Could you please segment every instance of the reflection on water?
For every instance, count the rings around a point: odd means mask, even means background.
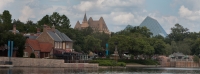
[[[13,68],[0,68],[0,74],[199,74],[200,72],[200,68],[98,68],[100,69],[96,68],[35,68],[19,67],[15,67]]]

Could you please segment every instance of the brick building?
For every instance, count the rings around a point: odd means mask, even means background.
[[[59,55],[65,52],[72,52],[73,42],[68,36],[61,32],[56,29],[55,30],[55,26],[52,26],[52,28],[46,25],[44,25],[43,28],[43,32],[40,32],[38,28],[37,30],[38,30],[37,32],[39,33],[35,34],[31,34],[27,36],[28,38],[26,42],[26,49],[24,50],[25,52],[24,57],[29,57],[31,53],[34,53],[37,58],[53,57],[54,56]]]

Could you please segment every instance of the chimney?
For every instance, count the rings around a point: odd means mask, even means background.
[[[40,33],[40,28],[37,28],[37,33]]]
[[[14,23],[13,28],[13,33],[16,34],[16,25]]]
[[[52,31],[55,32],[55,26],[53,24],[52,29]]]
[[[47,30],[47,25],[45,23],[43,26],[43,32],[46,32]]]
[[[31,33],[30,36],[34,36],[34,33]]]

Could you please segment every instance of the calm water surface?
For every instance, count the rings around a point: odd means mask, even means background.
[[[16,67],[12,68],[0,68],[0,74],[200,74],[200,68],[98,68],[100,69],[94,68],[35,68],[19,67]]]

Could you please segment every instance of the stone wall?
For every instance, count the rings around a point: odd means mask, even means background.
[[[13,62],[13,66],[18,67],[47,67],[62,68],[82,68],[80,67],[85,68],[94,68],[98,67],[98,64],[81,63],[64,63],[64,60],[54,59],[48,59],[32,58],[19,58],[13,57],[15,58],[11,58],[12,62]],[[0,57],[0,61],[7,61],[9,60],[8,57]]]
[[[192,61],[172,61],[170,62],[165,62],[160,65],[163,67],[177,67],[182,68],[180,67],[189,68],[199,67],[199,63],[196,63]]]

